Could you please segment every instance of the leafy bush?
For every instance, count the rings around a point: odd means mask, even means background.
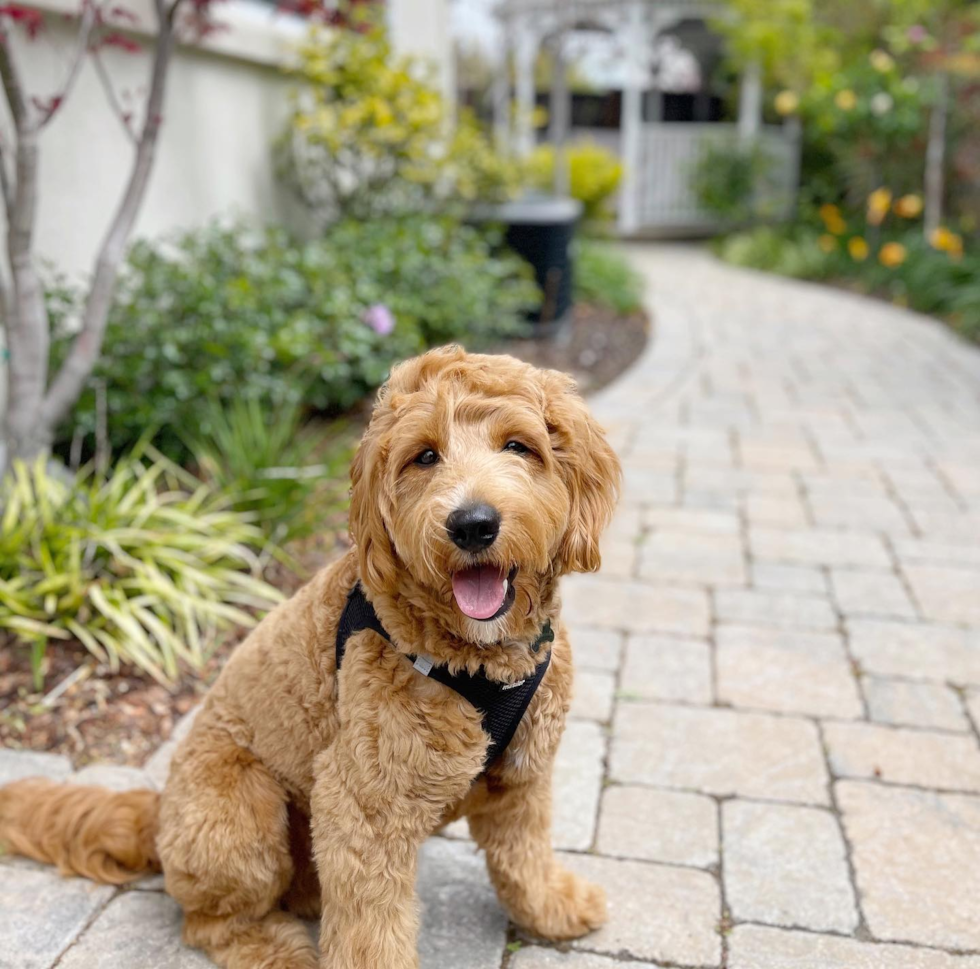
[[[854,234],[839,237],[812,227],[799,225],[781,228],[762,227],[730,236],[715,245],[724,260],[735,264],[801,278],[843,280],[867,292],[885,296],[897,304],[946,318],[967,337],[980,341],[980,254],[961,251],[955,241],[958,237],[948,231],[932,242],[925,240],[919,227],[892,230],[877,237]]]
[[[629,265],[625,258],[610,245],[587,239],[580,239],[575,243],[574,258],[575,300],[607,307],[622,315],[638,311],[642,306],[643,280]]]
[[[280,230],[215,225],[179,236],[173,244],[138,243],[132,250],[108,324],[102,359],[73,416],[74,425],[62,427],[59,446],[65,450],[77,432],[90,443],[98,426],[97,386],[104,386],[108,441],[117,454],[134,443],[150,428],[160,428],[156,441],[162,452],[178,460],[187,457],[186,434],[208,429],[201,400],[253,400],[269,411],[296,402],[325,412],[346,409],[383,382],[393,361],[454,339],[474,347],[522,329],[524,312],[537,297],[528,267],[514,255],[495,253],[499,238],[446,218],[407,217],[367,223],[339,222],[321,239],[300,245]],[[55,356],[64,352],[64,341],[55,344]]]
[[[744,146],[708,142],[691,171],[691,187],[700,204],[708,211],[727,221],[736,223],[773,216],[771,199],[775,196],[768,190],[767,180],[773,170],[773,161],[756,143]]]
[[[471,113],[463,111],[452,124],[445,101],[418,60],[394,56],[381,14],[360,6],[360,30],[339,30],[314,26],[298,51],[298,63],[292,72],[301,85],[292,95],[292,111],[288,127],[277,143],[281,175],[322,225],[343,216],[366,218],[507,198],[518,185],[518,168],[496,152]]]
[[[0,627],[31,646],[35,683],[40,690],[43,654],[49,641],[75,638],[101,661],[116,669],[121,661],[131,663],[163,682],[174,679],[181,665],[200,668],[218,631],[235,624],[250,625],[255,621],[246,608],[266,609],[282,597],[252,573],[257,561],[252,548],[264,541],[261,532],[242,514],[228,509],[226,500],[160,456],[147,460],[134,453],[120,461],[107,476],[90,470],[65,478],[51,472],[40,459],[33,467],[17,463],[3,484],[3,516],[0,520]]]
[[[302,426],[302,409],[296,404],[287,404],[270,415],[258,400],[238,398],[225,407],[212,401],[206,409],[200,430],[187,438],[199,472],[214,489],[229,496],[230,506],[235,511],[247,513],[277,545],[309,535],[317,524],[311,506],[311,498],[322,481],[346,477],[347,449],[334,447],[311,425]]]
[[[617,190],[622,179],[623,167],[618,157],[613,153],[591,142],[583,142],[565,148],[565,159],[569,169],[569,189],[571,196],[583,203],[585,219],[589,221],[603,221],[610,217],[609,203]],[[553,145],[543,145],[534,150],[525,163],[525,177],[531,186],[542,191],[551,191],[554,183],[555,150]]]

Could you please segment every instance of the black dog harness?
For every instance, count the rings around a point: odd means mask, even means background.
[[[485,763],[485,768],[499,757],[511,742],[521,720],[550,664],[551,654],[550,648],[531,676],[514,684],[506,684],[490,680],[481,667],[477,674],[462,672],[451,675],[445,667],[434,665],[432,659],[426,656],[408,656],[417,671],[453,689],[482,714],[482,728],[490,737]],[[336,641],[336,669],[340,669],[347,641],[354,634],[365,629],[372,629],[390,643],[391,639],[379,620],[373,607],[358,584],[348,593],[347,602],[339,622]],[[543,645],[555,640],[550,621],[545,623],[541,633],[531,646],[532,652],[537,653]]]

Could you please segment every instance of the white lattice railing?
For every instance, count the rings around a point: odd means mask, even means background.
[[[692,174],[698,162],[709,149],[730,146],[733,152],[744,148],[745,143],[736,124],[654,123],[642,125],[641,158],[634,184],[635,197],[620,202],[634,206],[635,222],[640,231],[707,229],[720,226],[718,216],[702,208],[692,187]],[[757,201],[764,203],[764,210],[775,218],[789,213],[795,201],[798,176],[798,146],[794,134],[780,127],[763,127],[753,139],[769,162],[757,188]]]

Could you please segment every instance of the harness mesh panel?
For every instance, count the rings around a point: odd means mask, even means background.
[[[477,674],[464,673],[450,674],[445,667],[433,667],[428,677],[451,688],[465,699],[481,713],[483,730],[489,735],[491,741],[487,751],[485,766],[489,765],[506,750],[550,664],[551,654],[550,649],[532,675],[518,685],[510,688],[505,684],[488,679],[482,668]],[[350,592],[338,626],[336,645],[336,667],[340,669],[347,641],[355,633],[364,629],[373,629],[389,642],[392,642],[358,583]],[[548,625],[542,639],[549,642],[553,637]],[[413,663],[417,657],[408,656]]]

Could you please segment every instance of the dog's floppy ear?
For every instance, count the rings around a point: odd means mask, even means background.
[[[597,571],[601,563],[599,541],[612,516],[618,499],[622,473],[619,459],[607,441],[603,429],[593,418],[576,390],[574,381],[566,375],[555,371],[544,371],[545,415],[554,455],[570,497],[569,523],[557,554],[560,573]]]
[[[397,569],[393,547],[385,523],[383,514],[386,492],[382,481],[386,460],[381,441],[383,420],[378,413],[379,407],[357,449],[351,467],[351,497],[349,517],[350,533],[358,551],[361,580],[370,592],[390,591],[396,583]]]

